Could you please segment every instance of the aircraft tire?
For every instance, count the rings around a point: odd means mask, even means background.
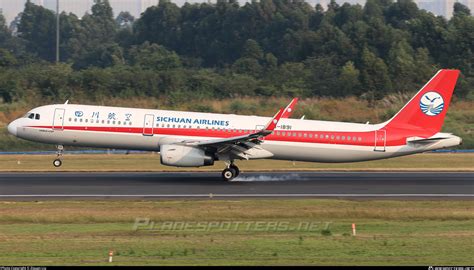
[[[227,181],[229,181],[236,177],[236,170],[233,168],[227,168],[223,170],[222,175],[223,179]]]
[[[62,165],[62,161],[59,159],[55,159],[53,162],[53,166],[58,167],[60,167]]]
[[[230,167],[231,168],[235,170],[236,172],[235,178],[236,177],[238,177],[240,173],[240,169],[234,164],[231,164]]]

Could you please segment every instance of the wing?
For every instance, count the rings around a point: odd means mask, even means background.
[[[263,149],[258,146],[262,141],[264,137],[271,134],[276,127],[283,114],[284,110],[280,109],[264,128],[256,132],[244,135],[220,139],[215,139],[200,141],[185,141],[178,143],[190,146],[200,147],[219,155],[226,154],[232,155],[241,158],[247,159],[251,157],[258,158],[271,157],[273,154]]]
[[[294,109],[298,101],[298,98],[294,98],[287,106],[284,110],[281,118],[287,118],[291,117],[291,116],[294,111]]]

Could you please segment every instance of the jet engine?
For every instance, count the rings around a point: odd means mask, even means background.
[[[210,166],[214,164],[214,158],[210,155],[206,154],[204,150],[197,148],[189,146],[169,144],[167,145],[162,145],[160,148],[160,159],[162,164],[164,165],[180,167],[191,167]]]

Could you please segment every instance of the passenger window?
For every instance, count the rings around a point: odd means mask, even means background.
[[[82,122],[83,122],[83,119],[81,117],[79,121]]]
[[[345,140],[345,136],[342,136],[342,140]]]
[[[85,123],[88,123],[88,119],[85,119]]]
[[[72,120],[72,118],[69,118],[68,121],[71,122]]]

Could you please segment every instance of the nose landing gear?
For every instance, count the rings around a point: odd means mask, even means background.
[[[62,161],[60,159],[56,159],[53,161],[53,165],[56,167],[60,167],[62,165]]]
[[[61,160],[64,149],[63,145],[58,145],[56,146],[57,150],[56,155],[57,153],[57,157],[53,162],[53,166],[58,167],[60,167],[62,164],[62,160]]]
[[[240,174],[240,171],[238,167],[232,162],[228,166],[228,167],[223,170],[222,175],[223,179],[227,181],[229,181],[236,177]]]

